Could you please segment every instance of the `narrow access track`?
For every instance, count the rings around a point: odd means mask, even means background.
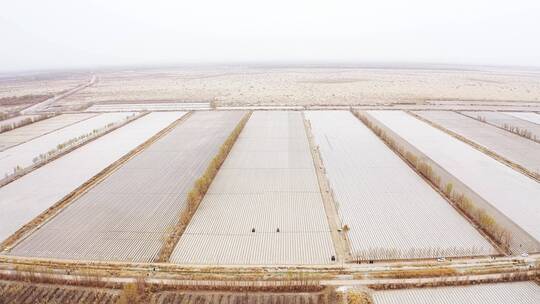
[[[441,286],[481,282],[497,282],[536,279],[540,274],[540,254],[527,256],[460,259],[446,262],[419,262],[409,261],[355,265],[346,263],[342,266],[304,265],[282,267],[278,266],[207,266],[181,265],[165,263],[139,263],[117,262],[81,261],[0,256],[0,278],[4,279],[19,280],[23,279],[29,282],[47,282],[53,281],[60,284],[69,284],[76,281],[80,286],[84,286],[83,282],[106,284],[123,284],[135,282],[143,277],[146,282],[166,286],[219,287],[226,288],[235,287],[316,286],[322,285],[343,286],[378,286],[387,284],[408,286],[412,285]],[[454,270],[449,274],[445,271]]]
[[[325,172],[324,165],[317,146],[316,145],[311,130],[311,126],[309,122],[305,117],[304,113],[302,111],[302,116],[312,156],[324,207],[329,225],[337,257],[337,261],[344,263],[353,259],[352,258],[351,252],[348,239],[347,240],[346,232],[342,230],[342,224],[341,224],[336,206]]]
[[[59,100],[65,98],[74,94],[95,84],[98,80],[97,76],[92,75],[91,79],[87,82],[65,92],[34,105],[20,111],[21,115],[33,114],[38,113],[47,109],[50,105]]]

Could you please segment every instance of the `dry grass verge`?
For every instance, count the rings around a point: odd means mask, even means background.
[[[19,282],[0,281],[0,304],[25,304],[29,303],[40,304],[69,304],[73,303],[90,304],[117,303],[119,290],[98,288],[86,288],[65,286]]]
[[[2,125],[0,128],[0,133],[2,133],[10,131],[14,129],[28,125],[36,122],[50,118],[55,116],[57,114],[42,114],[35,117],[28,117],[24,119],[14,123]]]
[[[300,297],[305,296],[317,302],[328,303],[331,289],[320,285],[316,282],[275,282],[279,284],[259,285],[254,282],[249,282],[245,285],[235,285],[233,281],[225,282],[231,284],[201,285],[167,284],[167,285],[152,283],[142,277],[133,278],[128,281],[107,283],[103,281],[104,277],[97,277],[91,278],[83,276],[69,279],[60,276],[56,278],[47,277],[35,272],[31,272],[27,269],[25,274],[17,273],[9,275],[0,274],[0,295],[9,296],[12,301],[7,303],[19,303],[18,299],[30,295],[37,291],[45,296],[61,296],[66,294],[73,295],[88,294],[90,299],[95,299],[94,294],[99,297],[107,295],[114,298],[114,303],[153,303],[159,299],[168,299],[189,298],[193,296],[202,297],[213,300],[222,294],[226,294],[237,297],[249,292],[256,297],[263,296],[273,296]],[[55,291],[52,295],[50,291]]]
[[[537,138],[536,135],[533,135],[532,132],[526,129],[520,128],[519,127],[508,124],[504,123],[506,124],[503,124],[503,129],[518,135],[536,142],[539,142],[540,144],[540,139]]]
[[[19,105],[34,104],[42,102],[55,96],[51,94],[47,94],[37,95],[31,94],[29,95],[16,96],[12,96],[4,97],[0,98],[0,105],[5,106],[14,106]],[[3,119],[0,115],[0,120]]]
[[[194,214],[221,166],[227,157],[237,139],[250,117],[252,112],[248,112],[239,122],[220,148],[216,156],[213,158],[203,174],[196,180],[192,189],[188,194],[186,206],[184,210],[180,213],[179,219],[173,231],[164,244],[156,261],[157,262],[167,262],[180,238]]]
[[[501,126],[488,122],[484,116],[477,115],[476,117],[472,116],[466,115],[460,112],[456,112],[463,115],[469,118],[472,118],[495,127],[505,130],[533,141],[540,143],[540,138],[537,138],[536,135],[532,134],[532,132],[524,128],[521,128],[507,123],[503,123],[503,125]]]
[[[512,282],[537,280],[539,276],[539,272],[517,272],[513,273],[502,274],[495,278],[480,278],[478,279],[466,277],[462,279],[458,280],[452,277],[448,277],[448,279],[435,280],[427,282],[401,283],[390,283],[369,285],[369,288],[375,290],[403,289],[412,288],[430,288],[437,287],[460,286],[483,284],[485,284]]]
[[[413,269],[402,269],[394,271],[388,271],[377,274],[373,274],[372,277],[377,278],[428,278],[450,276],[454,276],[459,274],[455,269],[451,268],[443,267],[435,267],[437,268]]]
[[[436,189],[442,194],[459,210],[472,222],[477,226],[498,246],[508,254],[510,250],[511,233],[498,224],[494,217],[489,214],[483,209],[476,206],[474,202],[463,194],[455,191],[452,184],[441,185],[441,177],[435,174],[430,164],[421,159],[413,153],[400,146],[396,141],[381,128],[372,123],[366,116],[359,112],[353,112],[358,118],[380,138],[397,154],[408,162],[410,166],[423,176]]]
[[[366,292],[349,291],[347,295],[347,304],[372,304],[374,303],[370,295]]]

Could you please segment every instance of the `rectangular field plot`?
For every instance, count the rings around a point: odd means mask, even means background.
[[[28,141],[43,135],[70,125],[97,115],[90,113],[84,113],[82,114],[64,114],[44,120],[0,134],[0,151],[6,150],[8,148]]]
[[[540,114],[531,112],[506,112],[504,113],[524,120],[540,125]]]
[[[16,166],[23,168],[30,167],[33,163],[33,159],[54,149],[59,145],[83,135],[89,134],[98,129],[104,128],[111,123],[121,123],[134,113],[109,113],[101,114],[65,127],[34,139],[20,144],[0,152],[0,174],[3,175],[13,173]]]
[[[499,127],[505,129],[512,129],[516,132],[529,132],[530,139],[540,141],[540,124],[536,124],[527,120],[522,119],[511,115],[500,112],[478,111],[464,111],[460,113],[476,119],[484,120],[488,123]]]
[[[185,205],[187,194],[191,189],[196,179],[201,175],[226,139],[243,116],[243,112],[197,112],[115,171],[109,176],[73,202],[58,215],[18,245],[12,251],[12,255],[92,260],[116,260],[146,262],[153,261],[158,255],[163,243],[173,230]]]
[[[465,185],[474,193],[483,199],[531,236],[538,241],[540,240],[540,226],[538,222],[540,215],[540,184],[532,179],[516,171],[444,132],[435,128],[424,122],[402,111],[367,111],[371,116],[390,129],[403,140],[413,146],[447,172]]]
[[[216,177],[172,254],[171,261],[175,263],[188,264],[241,264],[250,265],[273,264],[324,264],[331,263],[331,256],[335,255],[333,245],[302,117],[300,112],[263,112],[253,113]]]
[[[540,286],[532,282],[513,282],[509,283],[486,284],[466,286],[456,286],[432,288],[426,288],[376,291],[372,293],[373,304],[452,304],[456,303],[479,304],[501,304],[508,303],[531,304],[540,303]]]
[[[444,111],[417,111],[416,114],[434,123],[460,135],[482,146],[506,159],[523,167],[532,172],[540,173],[540,144],[512,133],[454,112]]]
[[[151,103],[132,103],[120,104],[122,103],[114,104],[101,104],[93,105],[85,111],[94,112],[109,112],[132,111],[177,111],[200,110],[211,110],[210,103],[206,102],[194,103],[182,103],[160,102],[155,102]]]
[[[8,184],[0,189],[0,242],[12,234],[25,224],[70,193],[89,179],[172,123],[183,116],[186,112],[171,112],[169,113],[150,113],[63,156]]]
[[[496,253],[495,249],[448,203],[362,123],[348,111],[312,111],[305,114],[310,123],[315,140],[319,148],[342,224],[349,226],[348,237],[353,257],[363,259],[376,259],[425,258],[441,256],[465,256]]]

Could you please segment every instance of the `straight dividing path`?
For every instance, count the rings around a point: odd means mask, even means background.
[[[249,287],[289,286],[363,286],[391,284],[401,286],[433,285],[474,284],[481,282],[491,282],[523,280],[539,274],[538,254],[528,257],[505,257],[489,259],[483,258],[466,259],[453,262],[446,262],[436,265],[431,262],[417,262],[413,261],[354,265],[349,264],[344,267],[299,267],[287,268],[267,266],[263,268],[201,266],[189,267],[171,264],[139,263],[122,263],[55,260],[50,261],[16,257],[7,259],[0,256],[0,276],[17,278],[26,277],[42,280],[112,283],[132,283],[144,276],[147,283],[168,286],[190,286],[199,287],[203,286],[222,287],[244,286]],[[431,276],[432,271],[442,268],[458,270],[457,275]],[[421,272],[427,270],[427,275],[396,277],[400,270],[412,270]],[[231,275],[236,275],[235,279],[231,281]]]
[[[336,253],[337,261],[343,263],[351,260],[352,258],[349,239],[347,238],[347,234],[342,231],[343,226],[337,210],[337,206],[334,200],[328,180],[325,174],[325,168],[317,145],[315,144],[310,123],[306,118],[304,112],[302,112],[302,116],[315,168],[322,198],[328,221]]]
[[[31,106],[19,112],[24,115],[28,114],[37,113],[48,108],[52,104],[57,101],[66,97],[70,96],[95,84],[98,80],[97,76],[92,75],[91,79],[86,83],[77,86],[67,91],[37,104]]]
[[[519,135],[527,139],[540,143],[540,124],[536,124],[532,122],[510,115],[500,112],[477,111],[473,112],[469,111],[463,111],[458,113],[485,123],[514,134],[519,134],[514,132],[530,132],[530,137]],[[507,128],[518,128],[513,132]]]

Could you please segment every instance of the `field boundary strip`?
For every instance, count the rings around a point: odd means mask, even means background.
[[[468,118],[471,118],[475,120],[492,126],[505,131],[516,135],[532,141],[538,143],[540,143],[540,138],[532,137],[528,137],[519,132],[515,131],[512,130],[510,124],[509,127],[511,129],[506,129],[486,119],[479,116],[473,117],[475,116],[470,116],[460,111],[456,111],[456,113],[460,114]],[[516,119],[523,120],[521,121],[527,122],[529,122],[520,118],[514,117]],[[517,128],[516,130],[520,130],[527,131],[529,130]],[[501,113],[499,114],[506,115],[505,113]]]
[[[329,182],[325,173],[326,172],[323,161],[318,146],[315,144],[312,132],[310,121],[305,116],[303,111],[302,113],[302,117],[306,134],[308,141],[313,163],[316,173],[321,196],[334,245],[335,250],[338,262],[346,262],[353,258],[351,254],[350,242],[347,236],[346,232],[338,232],[342,227],[335,202],[329,186]]]
[[[198,208],[211,184],[233,147],[246,124],[251,117],[252,111],[248,111],[241,119],[233,130],[222,144],[219,151],[211,160],[201,177],[197,179],[188,195],[185,209],[181,211],[177,222],[172,233],[163,244],[158,256],[157,262],[165,262],[169,261],[176,246]]]
[[[77,143],[47,159],[44,161],[35,163],[23,169],[15,175],[4,179],[0,179],[0,187],[2,187],[43,166],[73,151],[102,137],[150,113],[151,112],[141,112],[139,114],[129,118],[97,135],[81,142]],[[92,118],[97,116],[93,116]]]
[[[520,165],[513,162],[491,150],[476,143],[470,140],[465,137],[454,132],[434,122],[414,113],[410,111],[404,111],[408,114],[419,120],[424,122],[437,129],[442,131],[459,140],[469,145],[479,151],[487,155],[501,163],[529,177],[537,182],[540,182],[540,175],[535,173]],[[471,117],[465,116],[469,118]]]
[[[54,113],[50,113],[48,114],[26,115],[21,115],[10,118],[4,120],[0,120],[0,134],[1,134],[12,131],[19,128],[41,121],[57,116],[58,114]],[[11,119],[15,119],[19,117],[23,117],[25,116],[38,116],[34,118],[30,117],[24,118],[18,122],[14,122],[10,124],[6,124],[5,121]],[[1,125],[3,121],[4,125]]]
[[[0,251],[9,251],[19,243],[57,215],[68,206],[75,201],[89,190],[104,180],[125,163],[137,155],[158,140],[168,133],[181,123],[190,117],[193,112],[188,112],[179,118],[138,146],[111,164],[71,192],[32,220],[23,226],[0,244]]]
[[[271,285],[296,281],[328,285],[370,285],[393,284],[397,289],[399,285],[434,284],[450,285],[460,281],[467,281],[471,284],[482,281],[519,280],[538,277],[540,273],[540,255],[533,255],[529,257],[510,257],[471,259],[456,262],[434,263],[415,263],[409,262],[355,265],[347,264],[341,267],[319,267],[313,266],[291,267],[270,266],[262,267],[186,266],[171,264],[141,263],[119,263],[64,260],[50,260],[0,256],[0,279],[21,280],[48,283],[91,282],[95,284],[118,283],[123,284],[133,282],[143,277],[150,283],[177,286],[181,283],[190,286],[209,285],[214,286],[218,285],[225,286],[252,284]],[[450,272],[442,270],[454,270]],[[231,280],[232,275],[235,279]]]
[[[68,124],[63,126],[56,129],[51,130],[37,136],[18,143],[0,150],[0,152],[3,152],[8,150],[12,148],[31,141],[49,134],[63,129],[74,125],[87,120],[91,119],[100,115],[104,113],[96,113],[96,114]],[[61,117],[62,113],[61,115],[57,115],[38,121],[34,122],[36,123],[45,121],[51,118],[55,118]],[[84,113],[68,113],[71,114],[86,114]],[[6,134],[8,135],[10,131],[6,132],[0,134]],[[25,126],[21,126],[20,128],[32,125],[34,123]],[[18,128],[11,130],[11,131],[19,129],[19,128]]]

